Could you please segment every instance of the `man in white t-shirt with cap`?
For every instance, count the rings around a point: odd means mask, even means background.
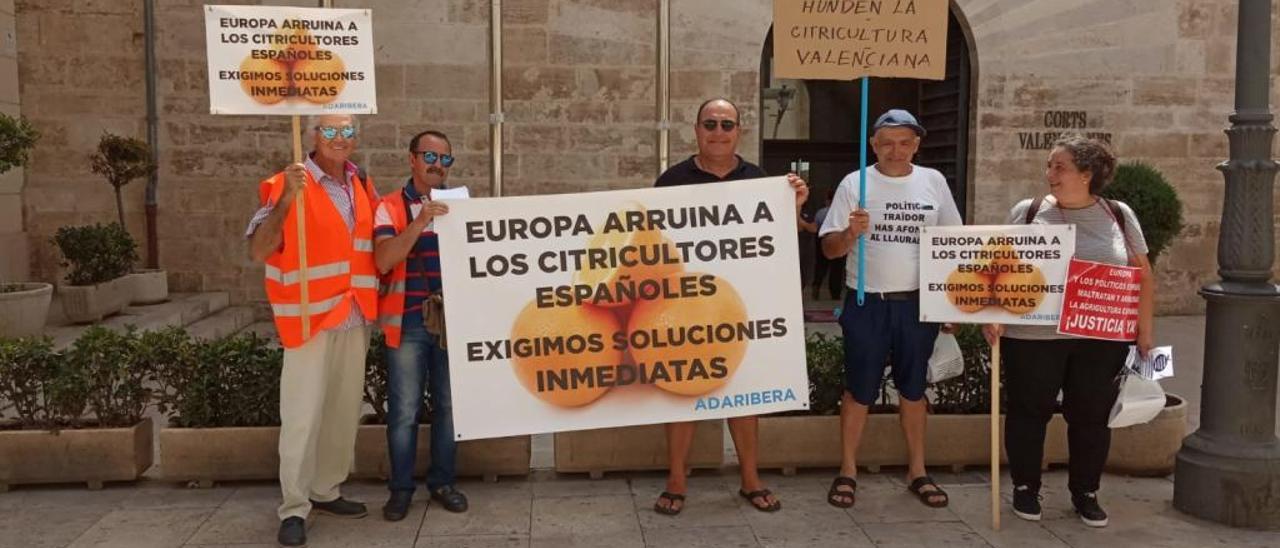
[[[871,141],[878,162],[866,169],[866,209],[859,208],[859,172],[851,173],[842,180],[819,233],[823,254],[830,259],[847,255],[846,282],[849,288],[840,319],[845,345],[845,389],[841,404],[842,466],[828,493],[828,503],[845,509],[854,505],[856,486],[856,457],[869,407],[876,402],[887,361],[898,393],[902,428],[909,454],[907,488],[929,507],[940,508],[948,505],[948,497],[926,473],[924,454],[927,405],[924,395],[927,366],[940,325],[919,322],[919,234],[923,226],[961,225],[962,220],[945,179],[941,172],[911,163],[926,132],[913,115],[902,109],[890,109],[877,119]],[[865,304],[857,305],[858,260],[865,260]],[[866,235],[865,258],[855,251],[860,235]]]

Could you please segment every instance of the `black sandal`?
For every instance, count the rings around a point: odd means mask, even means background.
[[[665,491],[659,495],[659,501],[664,499],[668,501],[668,505],[664,507],[657,502],[654,505],[654,511],[660,514],[671,516],[677,515],[682,511],[684,504],[685,496],[681,494],[676,494]],[[681,502],[680,508],[675,507],[675,502]]]
[[[855,478],[843,476],[837,476],[833,481],[828,493],[828,502],[833,506],[840,508],[850,508],[855,506],[857,483]],[[838,489],[844,485],[852,489],[847,491]],[[846,502],[840,500],[836,497],[846,497],[850,500]]]
[[[914,494],[925,505],[932,508],[943,508],[947,506],[949,502],[949,497],[946,492],[942,490],[930,476],[926,475],[917,478],[912,481],[908,487],[908,491]],[[922,490],[926,486],[931,486],[935,489],[928,491]],[[932,500],[940,496],[942,500]]]
[[[738,494],[748,501],[750,505],[759,511],[764,512],[775,512],[781,509],[781,502],[776,500],[771,504],[767,502],[768,498],[773,493],[768,489],[762,489],[750,492],[746,492],[740,489]],[[757,497],[766,502],[764,506],[757,505],[754,501]]]

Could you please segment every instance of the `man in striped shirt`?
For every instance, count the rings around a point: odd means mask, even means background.
[[[383,508],[384,519],[397,522],[407,515],[415,487],[413,475],[417,445],[418,425],[426,388],[430,394],[432,423],[430,445],[431,459],[426,481],[431,499],[453,513],[467,510],[467,498],[455,488],[456,443],[452,420],[448,361],[442,342],[425,329],[423,315],[424,299],[441,289],[438,237],[431,229],[433,219],[448,212],[447,205],[431,200],[431,190],[446,188],[446,180],[454,160],[447,135],[434,131],[423,131],[410,140],[408,149],[412,175],[399,192],[383,199],[375,214],[375,258],[379,272],[390,274],[389,290],[383,301],[380,321],[387,336],[388,400],[387,431],[391,469],[388,485],[390,496]]]

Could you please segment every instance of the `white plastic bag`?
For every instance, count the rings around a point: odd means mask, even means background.
[[[964,357],[956,337],[952,334],[940,333],[936,338],[933,352],[928,362],[926,381],[931,384],[947,380],[963,374],[964,368]]]
[[[1137,374],[1128,373],[1126,367],[1121,375],[1119,394],[1111,411],[1108,424],[1110,428],[1119,428],[1149,422],[1155,418],[1165,406],[1166,398],[1164,391],[1158,381],[1146,379]]]

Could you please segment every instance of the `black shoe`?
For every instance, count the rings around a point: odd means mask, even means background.
[[[357,519],[367,516],[367,509],[365,504],[344,499],[340,497],[332,501],[326,502],[311,501],[313,509],[319,512],[342,518]]]
[[[1040,521],[1042,515],[1041,498],[1038,492],[1033,490],[1028,486],[1016,486],[1013,493],[1013,513],[1020,518],[1029,521]]]
[[[458,513],[465,512],[468,508],[468,503],[464,494],[457,490],[451,485],[447,485],[436,489],[431,492],[431,500],[439,502],[445,509],[451,512]]]
[[[277,539],[279,544],[286,547],[304,547],[306,543],[305,520],[300,517],[289,517],[282,521],[278,533]]]
[[[1091,527],[1097,527],[1099,528],[1108,526],[1108,516],[1098,503],[1096,493],[1091,492],[1080,495],[1072,494],[1072,502],[1076,512],[1084,523]]]
[[[382,509],[384,519],[388,521],[400,521],[406,517],[412,500],[413,491],[392,491],[388,500]]]

